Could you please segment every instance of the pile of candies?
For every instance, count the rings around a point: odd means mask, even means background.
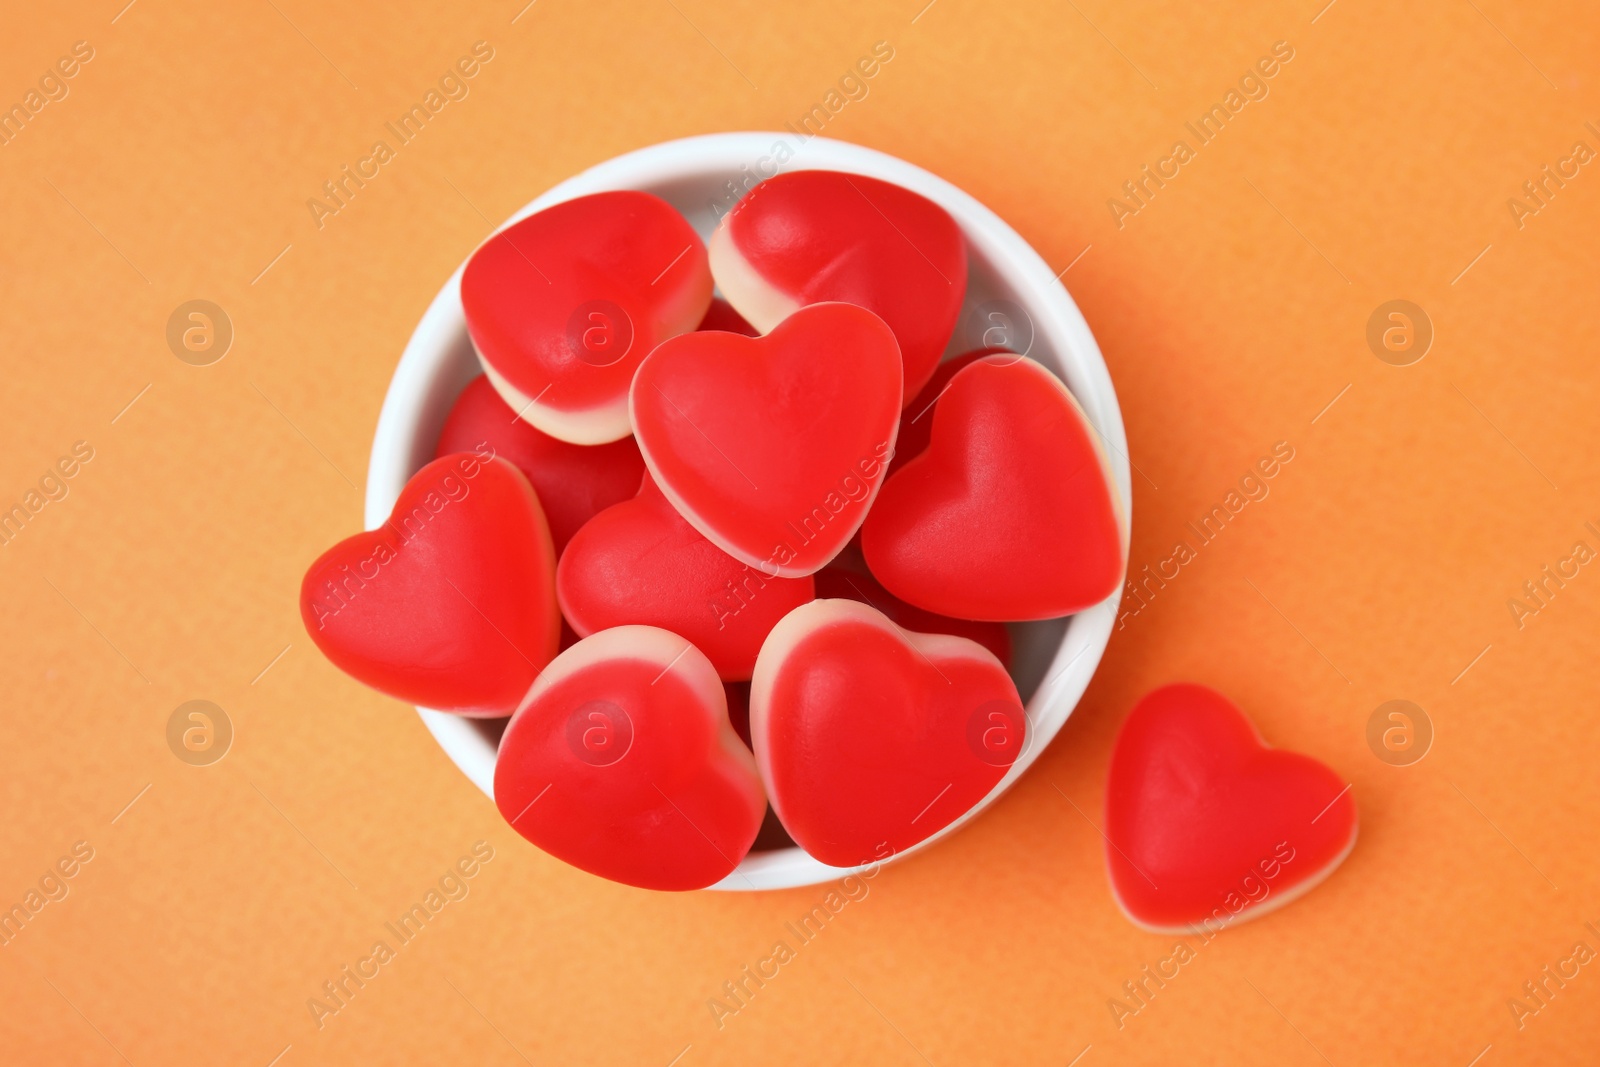
[[[557,204],[496,233],[470,258],[460,284],[467,325],[484,370],[456,399],[432,460],[406,484],[387,523],[335,545],[308,569],[300,601],[307,631],[331,661],[358,680],[413,704],[472,717],[506,718],[493,782],[497,807],[519,833],[552,855],[605,878],[657,890],[701,888],[728,877],[768,826],[829,866],[877,862],[939,832],[984,799],[1027,745],[1029,724],[1010,674],[1007,622],[1064,617],[1112,595],[1124,574],[1121,509],[1094,431],[1062,382],[1027,357],[989,348],[943,360],[966,295],[967,246],[946,211],[910,190],[855,174],[802,170],[763,181],[722,219],[708,246],[670,204],[645,192],[605,192]],[[1136,806],[1117,809],[1129,839],[1145,831]],[[1112,865],[1123,906],[1138,909],[1138,885],[1124,887]]]

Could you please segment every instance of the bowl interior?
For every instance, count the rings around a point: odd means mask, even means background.
[[[968,241],[970,267],[966,303],[946,356],[993,343],[1024,353],[1057,373],[1068,385],[1098,433],[1123,506],[1125,549],[1131,487],[1124,431],[1115,393],[1098,347],[1074,303],[1044,261],[1004,222],[962,191],[922,169],[876,151],[818,137],[800,142],[791,134],[737,133],[688,138],[622,155],[566,181],[524,207],[507,224],[568,198],[611,189],[639,189],[657,194],[678,208],[705,238],[748,185],[781,169],[832,169],[864,174],[901,184],[941,204],[959,223]],[[399,364],[381,412],[369,470],[365,520],[369,530],[385,521],[405,481],[431,458],[445,418],[459,392],[481,369],[469,339],[459,301],[459,267],[424,315]],[[1012,673],[1026,706],[1030,727],[1027,747],[1002,780],[971,812],[901,856],[928,846],[974,817],[1021,775],[1065,722],[1089,681],[1109,638],[1121,590],[1103,603],[1070,618],[1011,625],[1015,651]],[[417,709],[442,748],[479,788],[491,797],[495,752],[504,723]],[[818,883],[851,873],[819,863],[797,848],[751,853],[718,888],[736,890],[779,888]]]

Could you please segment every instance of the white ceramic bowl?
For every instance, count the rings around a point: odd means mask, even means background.
[[[604,190],[633,189],[653,192],[678,207],[704,237],[749,184],[782,170],[827,169],[863,174],[902,185],[942,205],[961,227],[969,244],[970,272],[966,306],[947,356],[991,341],[1021,350],[1062,376],[1100,435],[1123,505],[1125,551],[1131,489],[1125,433],[1115,392],[1098,346],[1079,310],[1045,261],[1007,224],[962,190],[916,166],[874,150],[818,137],[801,142],[792,134],[745,132],[700,136],[660,144],[622,155],[562,182],[518,211],[507,226],[552,204]],[[364,520],[370,530],[386,520],[406,480],[431,458],[444,420],[458,392],[481,370],[467,333],[460,298],[460,267],[443,286],[418,325],[396,369],[379,417],[368,473]],[[1121,589],[1105,602],[1068,619],[1012,626],[1016,657],[1013,669],[1030,721],[1030,743],[997,786],[970,812],[899,858],[933,844],[976,816],[1020,776],[1061,728],[1083,693],[1109,641]],[[475,785],[491,797],[498,728],[485,722],[419,708],[419,714],[442,748]],[[819,863],[797,848],[750,854],[716,889],[774,889],[821,883],[851,872]]]

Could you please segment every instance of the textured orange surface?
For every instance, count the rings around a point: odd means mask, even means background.
[[[1600,569],[1571,560],[1600,547],[1595,294],[1600,25],[1585,4],[1302,2],[1151,4],[826,3],[792,11],[752,2],[395,4],[100,2],[9,6],[0,40],[0,104],[22,103],[78,40],[93,50],[0,148],[5,393],[0,428],[0,508],[40,506],[0,550],[0,693],[4,693],[0,907],[62,888],[0,950],[0,1057],[9,1063],[710,1063],[1445,1064],[1592,1064],[1600,1038],[1600,962],[1571,963],[1577,942],[1600,951],[1600,787],[1593,734]],[[893,152],[957,182],[1011,221],[1063,275],[1101,341],[1123,402],[1135,465],[1133,568],[1172,575],[1121,628],[1084,703],[1028,776],[984,817],[939,848],[881,872],[806,943],[789,930],[825,893],[654,895],[600,882],[526,848],[442,755],[411,711],[342,677],[309,646],[295,612],[299,575],[319,550],[358,527],[366,456],[386,381],[427,300],[488,227],[560,179],[620,152],[680,135],[796,122],[817,105],[827,134]],[[1319,756],[1354,784],[1363,834],[1346,866],[1302,901],[1205,944],[1122,1026],[1107,1002],[1174,948],[1122,919],[1107,890],[1098,825],[1107,755],[1117,724],[1140,693],[1178,678],[1217,686],[1253,716],[1269,740]],[[236,336],[221,362],[193,367],[168,350],[167,317],[191,298],[223,306]],[[1393,767],[1367,746],[1367,719],[1391,698],[1419,704],[1437,735],[1421,763]],[[1393,367],[1367,347],[1368,316],[1393,298],[1421,305],[1436,334],[1424,360]],[[188,766],[167,745],[173,709],[196,698],[224,708],[235,737],[220,763]],[[482,41],[493,53],[422,131],[404,145],[385,132]],[[1190,529],[1282,441],[1294,457],[1207,543]],[[306,205],[346,165],[375,174],[335,213]],[[387,928],[433,890],[438,912],[407,942]],[[892,54],[871,79],[827,96],[881,40]],[[1293,55],[1235,99],[1226,97],[1282,41]],[[764,987],[742,977],[781,941],[793,951]],[[306,1004],[336,978],[354,992],[320,1019]],[[755,993],[719,1020],[707,1003],[739,979]],[[1137,203],[1121,190],[1148,166],[1169,176]],[[1228,123],[1205,143],[1188,129],[1217,103]]]

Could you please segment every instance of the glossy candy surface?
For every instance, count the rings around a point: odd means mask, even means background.
[[[604,510],[579,531],[561,557],[557,571],[557,592],[563,613],[580,635],[626,624],[656,625],[682,636],[706,654],[725,681],[748,680],[765,635],[789,610],[813,598],[813,578],[792,579],[767,576],[726,554],[686,522],[647,475],[636,497]]]
[[[989,792],[1024,749],[1028,725],[1015,686],[994,656],[974,642],[953,636],[915,634],[900,629],[874,609],[851,600],[816,600],[795,610],[775,627],[763,648],[752,683],[750,713],[755,753],[774,809],[795,841],[814,857],[835,867],[863,864],[909,848],[957,820]]]
[[[695,329],[710,305],[712,286],[705,247],[688,222],[664,200],[644,192],[618,191],[588,195],[549,207],[495,234],[472,255],[461,278],[461,299],[471,337],[493,385],[518,415],[549,435],[577,444],[593,445],[617,440],[629,434],[627,399],[630,381],[639,364],[661,340]]]
[[[1180,684],[1161,688],[1144,697],[1125,720],[1114,747],[1108,776],[1105,813],[1106,855],[1114,895],[1125,914],[1139,926],[1162,931],[1184,931],[1202,924],[1212,929],[1274,909],[1314,887],[1349,854],[1357,834],[1357,808],[1344,780],[1322,763],[1300,754],[1267,747],[1249,720],[1226,697],[1199,685]]]
[[[548,435],[516,416],[485,376],[471,381],[456,400],[442,431],[435,455],[475,450],[485,444],[518,467],[531,482],[543,508],[558,558],[577,529],[599,512],[636,494],[644,473],[643,461],[631,437],[596,446],[574,445]]]
[[[680,637],[655,627],[625,626],[594,634],[556,657],[541,675],[504,732],[495,769],[494,794],[499,811],[521,835],[555,857],[601,877],[648,889],[683,890],[706,887],[726,877],[748,852],[761,825],[766,804],[753,759],[729,722],[723,687],[709,661]]]
[[[878,492],[895,439],[901,400],[899,351],[888,327],[872,313],[845,303],[813,305],[793,314],[769,334],[754,339],[721,332],[698,332],[667,340],[641,364],[632,388],[631,410],[636,439],[653,478],[684,518],[720,549],[764,573],[796,578],[819,570],[852,538]]]
[[[824,301],[841,301],[867,308],[883,319],[898,337],[904,362],[905,400],[912,397],[930,377],[954,330],[967,289],[967,251],[960,228],[943,208],[908,189],[872,178],[835,171],[805,170],[783,173],[758,184],[722,220],[710,241],[711,268],[721,291],[744,318],[765,334],[800,307]]]
[[[314,642],[334,664],[357,679],[392,696],[428,708],[479,716],[509,715],[556,651],[560,622],[554,592],[554,559],[549,533],[537,497],[523,474],[504,459],[457,453],[430,462],[407,483],[385,525],[341,541],[310,565],[301,589],[301,618]]]
[[[994,355],[975,361],[952,377],[934,409],[928,449],[890,477],[862,530],[862,550],[871,571],[891,593],[912,604],[943,615],[982,620],[1034,620],[1064,616],[1101,602],[1118,588],[1125,567],[1119,508],[1095,433],[1064,385],[1039,363],[1012,355]]]

